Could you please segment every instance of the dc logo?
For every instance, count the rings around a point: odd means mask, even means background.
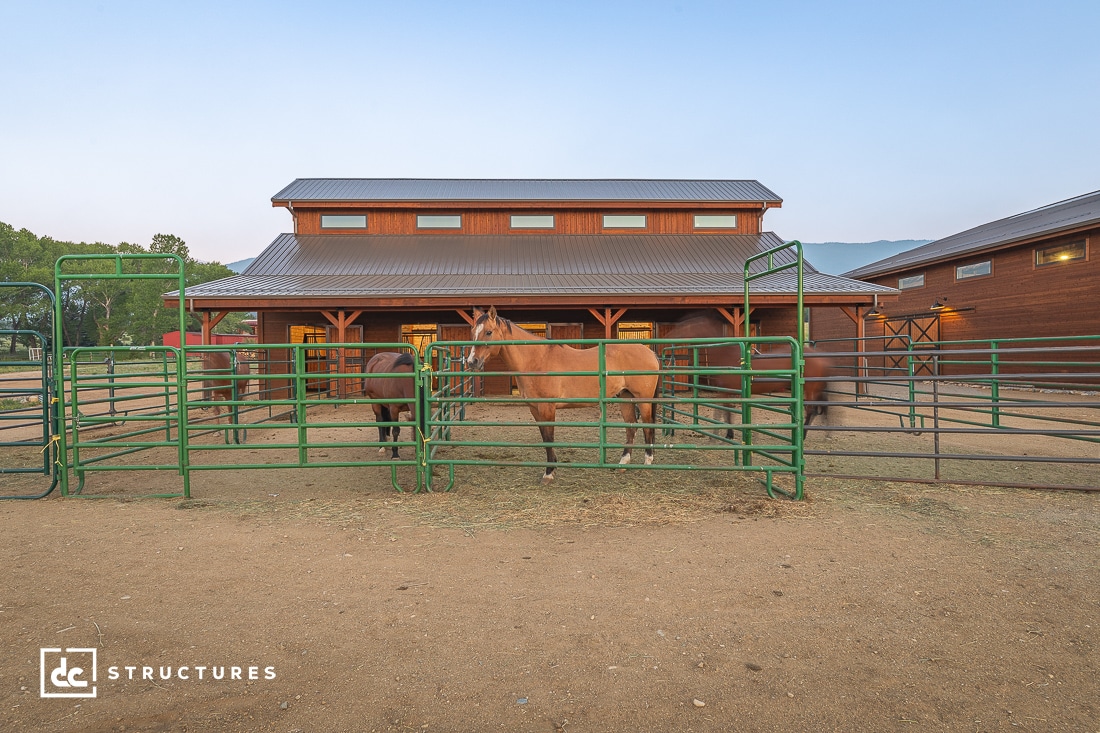
[[[95,698],[97,694],[96,679],[97,648],[40,648],[40,698]]]

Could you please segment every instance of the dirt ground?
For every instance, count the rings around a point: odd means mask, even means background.
[[[803,503],[769,500],[752,476],[717,472],[687,481],[672,473],[561,470],[558,485],[543,488],[531,466],[471,473],[453,493],[397,494],[384,468],[205,472],[195,474],[192,499],[61,499],[0,503],[0,730],[7,731],[659,731],[1100,730],[1100,494],[810,480]],[[97,649],[96,699],[40,698],[40,648]],[[97,476],[100,483],[154,481],[155,473]]]
[[[1100,731],[1097,647],[1100,595],[1100,494],[809,479],[806,502],[769,501],[755,475],[737,473],[582,470],[569,465],[586,460],[582,449],[563,448],[556,485],[542,488],[534,465],[463,466],[453,493],[400,494],[392,490],[389,467],[195,471],[191,499],[133,499],[139,494],[180,489],[172,471],[104,472],[91,475],[87,490],[110,498],[0,502],[0,731],[618,731],[959,730]],[[43,681],[41,649],[96,649],[96,698],[40,698],[40,691],[65,691],[49,681],[62,653],[47,652]],[[213,450],[194,453],[194,461],[224,464],[281,461],[285,429],[256,426],[241,451],[218,451],[220,436],[201,436]],[[315,440],[373,440],[378,433],[347,407],[323,413],[355,424],[316,431]],[[518,405],[471,416],[517,422],[518,440],[538,440]],[[478,449],[519,462],[539,459],[538,448]],[[811,433],[808,445],[842,446],[845,433]],[[68,668],[80,665],[87,680],[91,652],[66,650]],[[129,463],[158,463],[156,448],[125,457]],[[344,449],[310,449],[313,458],[337,459]],[[660,449],[657,463],[676,461],[676,450]],[[558,439],[580,438],[583,428],[564,428]],[[408,486],[413,467],[402,466],[398,476]],[[474,423],[462,434],[485,439]],[[481,428],[497,438],[512,428]]]

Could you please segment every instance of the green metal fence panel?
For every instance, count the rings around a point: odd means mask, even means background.
[[[468,370],[459,354],[476,342],[438,342],[429,347],[426,363],[435,368],[421,373],[427,400],[427,444],[423,457],[426,489],[453,489],[458,468],[489,464],[501,466],[547,467],[539,452],[549,446],[572,453],[566,467],[652,471],[743,471],[763,473],[767,490],[794,497],[802,495],[801,398],[798,388],[799,345],[793,338],[773,337],[748,339],[628,340],[554,340],[538,342],[592,348],[600,351],[599,367],[592,371],[489,372]],[[684,365],[666,363],[654,371],[607,371],[602,353],[608,344],[645,343],[656,351],[735,344],[746,350],[761,346],[790,348],[795,355],[790,369],[703,368],[695,355]],[[475,378],[505,375],[557,378],[598,377],[602,385],[609,375],[654,374],[667,386],[652,397],[607,395],[601,385],[600,394],[587,397],[524,398],[510,395],[474,396],[468,388]],[[751,378],[783,379],[794,385],[792,395],[765,394],[753,395],[747,390],[714,390],[703,385],[707,377],[721,372]],[[620,454],[628,444],[624,431],[649,427],[660,433],[654,463],[619,464]],[[489,415],[483,408],[541,404],[591,409],[558,412],[553,423],[535,421],[521,411],[505,417]],[[631,422],[615,414],[625,405],[630,406],[645,402],[657,405],[653,422]],[[535,440],[537,427],[554,426],[554,441]],[[741,422],[730,425],[712,414],[741,415]],[[691,384],[687,395],[668,386],[674,383]],[[787,476],[790,487],[781,487],[774,479]],[[756,423],[748,419],[752,405],[757,409]],[[737,428],[733,437],[725,436],[726,429]],[[648,446],[635,441],[637,451]],[[518,345],[532,342],[499,342]]]
[[[15,358],[0,361],[0,448],[0,474],[10,477],[3,484],[10,490],[30,493],[0,494],[0,499],[37,499],[49,495],[58,485],[61,464],[58,453],[58,407],[55,362],[51,356],[49,329],[52,325],[54,294],[46,285],[32,282],[0,282],[0,288],[6,290],[26,290],[28,297],[19,299],[28,310],[35,310],[35,299],[40,299],[37,308],[48,322],[47,334],[33,329],[0,330],[0,336],[9,342],[9,353],[15,354]],[[24,341],[25,353],[20,349],[20,340]],[[39,487],[48,480],[44,489]]]
[[[180,399],[181,351],[173,347],[146,347],[81,347],[65,349],[68,392],[68,467],[77,481],[76,487],[62,483],[63,495],[99,496],[85,491],[87,478],[92,473],[149,471],[172,472],[185,478],[179,491],[148,494],[155,497],[188,497],[189,493],[185,470],[187,454],[185,446],[187,432],[181,429],[188,419]]]
[[[802,244],[796,240],[748,257],[745,262],[743,273],[743,311],[746,331],[749,323],[751,283],[791,269],[796,270],[797,339],[791,350],[792,365],[796,365],[798,377],[792,381],[792,397],[799,406],[797,419],[800,423],[797,440],[799,461],[803,459],[801,444],[805,426],[805,415],[803,407],[804,375],[803,345],[806,340],[804,298],[804,261]],[[795,491],[789,494],[781,489],[777,490],[799,501],[803,495],[803,470],[800,466]],[[795,250],[795,261],[790,263],[776,263],[776,255],[787,250]],[[751,372],[751,348],[744,356],[744,367]],[[751,379],[745,377],[743,389],[746,395],[751,395]],[[751,421],[751,400],[746,406],[745,419]],[[751,445],[752,433],[744,433],[744,440]],[[763,269],[753,267],[756,262],[763,262]],[[769,495],[775,495],[769,485]]]
[[[358,468],[380,465],[388,469],[392,486],[399,491],[417,491],[421,486],[420,474],[423,433],[418,421],[419,409],[407,419],[393,413],[390,420],[376,419],[375,407],[395,408],[406,403],[415,408],[423,402],[419,374],[422,364],[416,349],[408,343],[299,343],[249,346],[249,369],[245,372],[209,367],[202,355],[231,352],[235,347],[216,346],[190,347],[181,377],[181,393],[189,417],[182,429],[187,436],[185,470],[189,474],[201,471],[294,468]],[[368,375],[361,371],[338,371],[339,351],[408,353],[412,361],[411,371],[386,370],[369,374],[372,383],[391,382],[408,386],[408,396],[372,396],[367,393]],[[387,436],[347,438],[348,431],[362,428],[401,432],[402,440],[389,440]],[[221,396],[215,395],[214,381],[220,382]],[[224,415],[214,415],[214,408],[223,408]],[[397,458],[390,457],[393,450],[404,453]]]
[[[914,360],[898,361],[896,369],[854,367],[830,380],[832,409],[842,411],[836,424],[810,426],[811,435],[828,433],[831,442],[827,449],[812,442],[806,449],[808,475],[894,481],[931,482],[1045,489],[1100,490],[1100,336],[1044,337],[978,341],[943,341],[921,344],[920,361],[932,369],[917,368]],[[836,353],[843,359],[882,356],[869,348]]]
[[[102,455],[111,455],[111,448],[100,452],[90,444],[83,446],[98,456],[96,462],[80,461],[78,448],[70,452],[69,437],[71,432],[73,447],[79,444],[80,415],[77,401],[79,390],[76,380],[84,351],[65,346],[65,339],[61,293],[68,284],[104,280],[151,280],[174,284],[178,291],[177,326],[181,335],[186,333],[185,290],[185,267],[182,258],[173,254],[111,254],[65,255],[56,260],[54,274],[55,307],[53,348],[55,362],[60,370],[69,356],[72,403],[60,411],[59,452],[79,480],[78,493],[82,493],[89,464],[107,461]],[[172,416],[166,402],[165,415],[147,417],[151,421],[164,420],[168,425],[177,420],[176,445],[176,469],[182,472],[186,453],[178,442],[184,438],[178,429],[178,421],[186,422],[186,414]],[[61,495],[69,495],[69,470],[61,472]],[[145,264],[175,267],[175,271],[149,272],[144,270]],[[141,442],[144,431],[135,429],[136,435],[129,435],[119,442]],[[130,349],[126,347],[101,347],[100,350],[110,354]],[[142,470],[136,466],[117,466],[112,470]],[[166,393],[171,389],[166,375],[161,386]],[[122,449],[130,452],[142,449],[138,444]],[[156,388],[156,384],[140,384],[137,389]],[[189,495],[185,476],[183,493],[169,496]],[[165,444],[158,443],[144,447],[167,448]],[[86,381],[94,381],[93,375],[85,370]],[[153,347],[147,353],[168,353]],[[133,423],[132,419],[126,416],[122,424]],[[155,463],[151,470],[160,470],[161,463]],[[171,443],[171,430],[163,442]],[[178,369],[179,353],[174,351]]]

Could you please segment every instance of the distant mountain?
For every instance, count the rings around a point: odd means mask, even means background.
[[[815,243],[803,242],[803,252],[805,257],[817,270],[830,274],[837,275],[925,244],[932,240],[881,240],[873,242],[857,243],[833,242]]]
[[[225,266],[237,274],[240,274],[245,269],[254,261],[255,257],[229,263]]]

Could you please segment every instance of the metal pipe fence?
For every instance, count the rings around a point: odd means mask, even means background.
[[[424,371],[427,424],[424,474],[427,490],[451,490],[462,467],[486,465],[546,468],[545,448],[552,447],[568,456],[560,465],[573,469],[613,469],[643,471],[743,471],[763,473],[767,492],[801,499],[803,490],[801,449],[802,407],[798,386],[799,348],[794,339],[776,337],[749,339],[691,339],[673,342],[662,339],[513,341],[500,344],[538,348],[550,343],[597,350],[597,368],[587,371],[469,371],[461,355],[474,341],[436,343],[429,347],[426,360],[433,369]],[[469,389],[475,378],[507,375],[535,378],[597,378],[600,386],[598,394],[570,397],[474,396]],[[748,349],[760,344],[781,344],[794,350],[793,366],[787,370],[702,367],[696,353],[707,346],[732,344]],[[607,370],[605,349],[609,343],[644,343],[660,353],[674,348],[696,352],[687,365],[668,362],[655,370]],[[707,376],[733,371],[750,379],[755,376],[794,381],[793,395],[754,395],[747,391],[712,389],[705,384]],[[607,395],[606,378],[610,376],[653,375],[665,384],[654,397]],[[553,422],[532,420],[523,407],[543,403],[563,408]],[[638,454],[647,447],[639,438],[647,427],[661,435],[656,441],[654,463],[645,465]],[[647,402],[655,406],[654,419],[632,421],[615,414]],[[628,445],[624,431],[636,428],[632,463],[620,464],[620,454]],[[539,439],[537,428],[554,427],[554,442]],[[738,415],[742,420],[731,424],[714,413]],[[758,409],[758,418],[748,419],[752,408]],[[496,408],[518,407],[512,414]],[[437,387],[428,388],[429,378]]]
[[[844,364],[839,374],[827,377],[830,417],[828,424],[811,426],[806,449],[807,475],[879,480],[1054,489],[1100,490],[1100,336],[996,340],[977,342],[953,341],[928,342],[901,352],[852,349],[831,354]],[[883,359],[883,364],[869,366],[858,359]]]

